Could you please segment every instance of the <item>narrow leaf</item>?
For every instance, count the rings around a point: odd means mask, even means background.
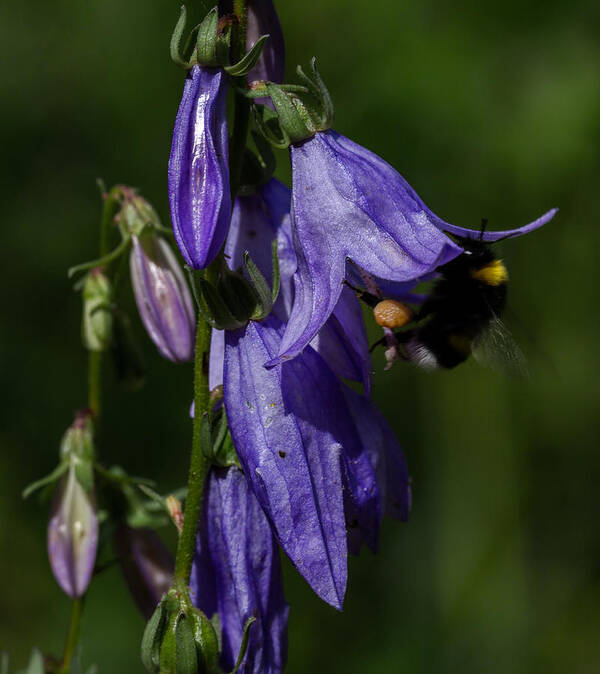
[[[198,62],[205,65],[214,65],[216,62],[216,45],[218,29],[218,11],[217,7],[213,7],[203,20],[199,26],[197,37],[197,54]]]
[[[159,663],[159,655],[161,638],[165,627],[166,615],[164,600],[162,599],[145,627],[141,645],[141,659],[148,672],[154,673],[158,671]]]

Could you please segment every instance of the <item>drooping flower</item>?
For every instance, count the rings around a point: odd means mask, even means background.
[[[381,158],[331,129],[327,129],[290,146],[293,178],[292,206],[293,220],[293,239],[298,261],[294,303],[278,356],[270,361],[269,366],[273,366],[297,355],[308,345],[328,319],[338,302],[349,259],[374,276],[390,281],[404,283],[423,277],[461,253],[462,248],[445,235],[444,231],[463,236],[469,231],[447,224],[433,213],[401,175]],[[514,233],[528,231],[549,221],[557,211],[553,210]],[[505,233],[496,233],[496,239]]]
[[[225,108],[227,81],[226,76],[221,69],[194,65],[188,73],[180,106],[176,119],[168,170],[168,185],[171,216],[176,240],[183,256],[189,266],[196,269],[204,268],[216,257],[226,237],[231,208],[229,179],[227,125]]]
[[[192,602],[209,617],[218,614],[222,636],[221,666],[225,672],[232,670],[239,652],[244,628],[248,619],[254,617],[255,621],[250,628],[248,646],[240,671],[246,674],[279,674],[285,665],[287,646],[286,628],[289,610],[284,598],[278,550],[270,526],[243,473],[237,468],[213,468],[208,475],[190,585]]]
[[[95,563],[98,540],[98,520],[94,493],[84,489],[77,479],[75,464],[71,463],[70,467],[59,483],[53,504],[51,517],[48,527],[48,555],[53,573],[62,590],[73,599],[84,595],[90,581]]]
[[[281,277],[281,294],[272,314],[265,319],[225,333],[214,330],[209,375],[211,389],[223,382],[226,411],[232,437],[247,479],[269,519],[277,540],[318,595],[340,609],[346,587],[348,536],[351,552],[357,552],[363,540],[374,550],[384,506],[379,483],[384,442],[372,439],[356,427],[361,418],[352,411],[338,376],[364,381],[368,389],[368,348],[360,309],[353,293],[344,291],[327,326],[298,359],[273,370],[264,369],[263,362],[277,353],[293,296],[292,277],[297,267],[290,237],[289,190],[273,179],[250,197],[237,198],[225,251],[231,267],[241,264],[243,250],[248,250],[263,274],[270,279],[270,243],[277,239]]]
[[[151,232],[140,236],[132,235],[132,245],[130,257],[131,278],[136,302],[143,323],[150,337],[164,357],[176,362],[185,362],[192,359],[194,353],[195,315],[191,295],[178,262],[170,247],[162,238]]]
[[[154,530],[145,528],[134,528],[122,523],[116,530],[113,537],[113,541],[121,570],[131,594],[138,608],[147,619],[152,615],[163,594],[169,590],[172,582],[174,566],[174,561],[169,551]]]

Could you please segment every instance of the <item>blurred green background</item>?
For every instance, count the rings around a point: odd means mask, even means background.
[[[470,363],[452,372],[426,374],[404,365],[384,374],[378,359],[374,398],[397,429],[413,474],[414,506],[409,524],[385,523],[379,554],[352,559],[345,610],[341,615],[319,602],[287,564],[286,589],[291,608],[288,672],[431,673],[447,672],[592,673],[600,672],[600,529],[599,524],[600,338],[598,277],[600,148],[600,8],[593,0],[509,0],[502,3],[370,0],[279,2],[288,48],[288,73],[315,53],[336,104],[336,128],[384,157],[401,171],[435,212],[452,223],[475,226],[486,216],[492,229],[519,226],[554,206],[562,208],[554,221],[536,234],[501,245],[511,276],[511,327],[529,357],[530,380],[511,380]],[[56,0],[0,5],[0,52],[3,64],[0,113],[3,161],[0,173],[2,225],[0,464],[0,650],[9,649],[15,666],[23,664],[32,645],[60,654],[67,623],[68,605],[51,576],[44,547],[48,505],[20,499],[21,488],[55,466],[60,437],[86,396],[86,359],[79,340],[80,303],[65,272],[68,266],[96,255],[100,203],[94,179],[134,184],[155,204],[168,225],[166,169],[172,127],[184,76],[168,59],[168,42],[180,1]],[[191,368],[164,362],[144,337],[148,376],[143,392],[128,395],[112,387],[106,403],[102,458],[156,479],[162,492],[180,485],[187,467]],[[142,672],[137,651],[144,623],[128,600],[117,569],[102,574],[89,593],[83,630],[84,662],[99,662],[101,674]]]

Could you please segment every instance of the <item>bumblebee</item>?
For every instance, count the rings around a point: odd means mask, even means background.
[[[392,300],[383,300],[373,305],[376,322],[384,327],[397,329],[407,325],[407,329],[395,333],[395,337],[402,350],[402,356],[423,369],[454,368],[473,354],[479,362],[517,373],[524,372],[524,357],[500,319],[506,307],[508,272],[502,260],[497,257],[489,244],[477,239],[459,239],[464,252],[436,270],[440,274],[419,310],[413,315],[410,309],[402,310],[403,304]],[[385,343],[385,338],[375,345]]]

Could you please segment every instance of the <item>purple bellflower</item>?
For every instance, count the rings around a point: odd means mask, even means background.
[[[168,184],[170,208],[175,237],[186,263],[192,268],[201,269],[207,266],[216,256],[226,238],[231,209],[229,181],[227,126],[225,109],[227,80],[223,70],[194,65],[188,73],[180,106],[176,119],[168,170]]]
[[[131,279],[135,298],[142,321],[150,337],[164,357],[175,362],[189,362],[194,356],[195,316],[192,298],[178,261],[166,241],[154,233],[144,233],[140,236],[132,235],[132,246],[130,256]]]
[[[98,521],[95,498],[93,491],[86,492],[77,479],[75,463],[71,463],[66,474],[61,479],[54,499],[50,521],[48,527],[48,555],[53,573],[62,590],[73,599],[84,595],[89,584],[94,567],[98,542]]]
[[[463,249],[445,235],[444,231],[461,236],[475,236],[479,234],[446,223],[431,211],[401,175],[386,162],[373,153],[329,128],[291,146],[293,185],[292,201],[293,239],[298,261],[298,268],[295,280],[295,300],[278,355],[268,365],[273,366],[297,355],[309,344],[331,315],[341,294],[349,259],[373,276],[391,281],[404,283],[421,278],[460,254]],[[515,232],[524,233],[549,221],[555,213],[555,209]],[[484,240],[500,239],[504,233],[488,233]]]
[[[223,333],[215,330],[209,376],[211,388],[223,383],[226,412],[234,444],[246,476],[273,529],[277,540],[318,596],[341,609],[347,578],[346,551],[357,552],[362,541],[374,549],[385,504],[381,494],[387,491],[382,467],[388,452],[401,467],[397,472],[396,500],[403,503],[403,517],[408,512],[408,477],[397,443],[388,449],[382,422],[366,398],[363,412],[353,410],[338,376],[354,378],[368,384],[368,348],[360,310],[353,292],[343,292],[325,328],[299,358],[269,371],[262,364],[277,355],[293,296],[292,277],[297,268],[290,235],[289,190],[273,179],[251,197],[238,197],[225,250],[232,268],[239,264],[246,249],[267,278],[271,271],[270,242],[277,238],[280,264],[281,292],[272,314],[262,321],[249,323],[243,328]],[[370,424],[379,433],[374,441],[362,429]]]
[[[238,468],[213,468],[208,476],[191,579],[191,595],[193,603],[209,617],[219,615],[222,638],[221,667],[227,672],[233,669],[241,645],[243,630],[247,620],[252,617],[256,619],[250,628],[247,652],[239,671],[245,674],[279,674],[285,665],[287,646],[286,629],[289,610],[284,598],[278,550],[268,521],[243,474]]]
[[[169,590],[173,579],[174,561],[171,554],[154,530],[145,528],[134,528],[122,523],[117,529],[113,537],[113,542],[123,576],[138,608],[145,617],[149,619],[163,595]]]

